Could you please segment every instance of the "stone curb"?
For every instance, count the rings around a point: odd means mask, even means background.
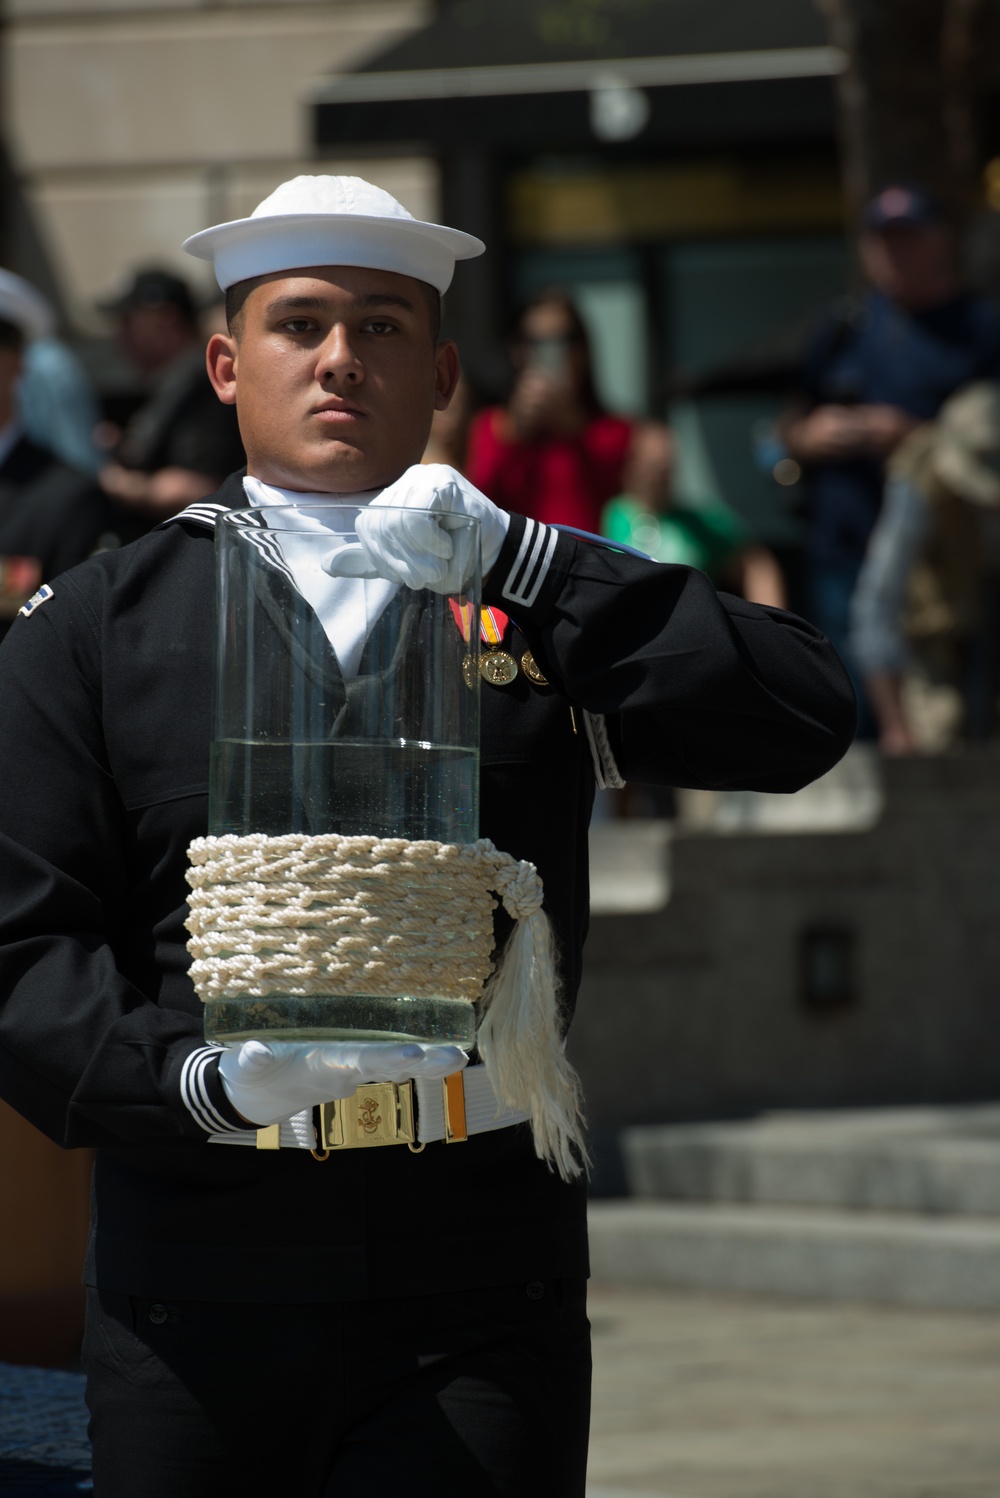
[[[788,1208],[619,1202],[594,1202],[590,1212],[592,1279],[612,1285],[641,1285],[795,1297],[827,1301],[853,1301],[1000,1312],[1000,1221],[961,1219],[937,1220],[899,1214],[853,1214]]]

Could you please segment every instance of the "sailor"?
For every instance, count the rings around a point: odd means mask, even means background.
[[[371,551],[397,580],[446,587],[447,551],[406,518],[458,507],[480,518],[486,591],[507,660],[482,685],[481,832],[501,849],[538,865],[557,942],[566,1023],[573,1010],[587,925],[587,827],[596,787],[632,778],[666,784],[794,791],[843,755],[854,731],[853,695],[837,657],[815,629],[790,615],[717,594],[702,573],[610,552],[497,508],[450,469],[418,465],[434,410],[446,407],[460,373],[456,348],[438,337],[439,301],[459,260],[482,250],[471,236],[415,220],[385,192],[355,178],[311,177],[283,184],[250,217],[197,234],[187,249],[212,260],[227,298],[229,333],[211,338],[207,367],[220,400],[237,408],[248,464],[215,494],[121,551],[93,558],[60,579],[17,621],[0,654],[0,753],[0,1082],[6,1100],[64,1147],[97,1146],[85,1348],[98,1498],[340,1494],[386,1486],[423,1498],[584,1494],[589,1402],[585,1175],[538,1158],[530,1126],[500,1114],[472,1054],[448,1142],[438,1077],[465,1059],[438,1047],[394,1060],[392,1080],[413,1075],[422,1148],[335,1149],[319,1161],[295,1119],[374,1076],[370,1054],[205,1045],[185,947],[187,846],[206,831],[212,661],[213,524],[220,511],[311,494],[360,495],[389,506],[371,528]],[[276,1149],[254,1148],[267,1128]]]

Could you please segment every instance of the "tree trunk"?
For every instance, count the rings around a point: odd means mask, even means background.
[[[942,36],[942,57],[945,93],[945,125],[956,175],[965,196],[965,206],[970,207],[979,185],[979,176],[982,165],[979,138],[979,104],[990,83],[988,66],[996,51],[998,14],[996,5],[988,0],[948,0]]]
[[[978,164],[974,110],[988,9],[987,0],[816,0],[827,21],[832,43],[845,53],[849,64],[838,80],[840,128],[846,194],[851,220],[856,220],[865,202],[884,184],[894,180],[921,183],[935,193],[955,217],[964,216],[974,197]]]

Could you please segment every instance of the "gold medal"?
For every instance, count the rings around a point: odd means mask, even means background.
[[[467,687],[472,691],[476,684],[476,670],[472,657],[468,655],[463,657],[461,666],[463,678]]]
[[[549,685],[548,679],[543,674],[530,650],[526,650],[522,655],[520,660],[521,669],[531,683],[537,686],[545,686]]]
[[[518,674],[518,666],[513,656],[504,650],[495,649],[485,652],[480,658],[480,674],[487,683],[496,686],[505,686],[513,682]]]

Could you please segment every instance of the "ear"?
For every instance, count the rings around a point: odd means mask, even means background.
[[[216,333],[209,339],[206,349],[206,365],[209,378],[218,397],[223,404],[236,405],[237,367],[237,343],[233,335]]]
[[[461,375],[460,361],[457,346],[449,339],[438,344],[435,353],[436,376],[434,410],[443,410],[447,408],[453,396]]]

